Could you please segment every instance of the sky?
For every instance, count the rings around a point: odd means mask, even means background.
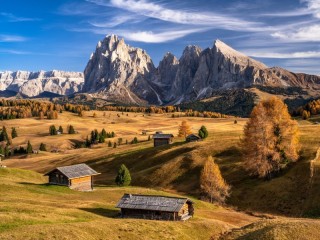
[[[187,45],[197,45],[204,49],[213,46],[214,40],[219,39],[234,48],[254,58],[263,62],[270,67],[277,66],[283,67],[294,72],[302,72],[320,75],[320,0],[192,0],[73,0],[0,0],[0,71],[9,70],[13,71],[20,70],[36,71],[43,70],[83,71],[99,40],[103,39],[106,35],[115,34],[123,38],[129,45],[145,49],[153,60],[156,66],[167,52],[171,52],[179,58]]]

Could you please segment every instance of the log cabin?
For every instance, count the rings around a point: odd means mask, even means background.
[[[56,168],[49,172],[44,175],[49,177],[49,184],[56,185],[67,186],[71,189],[77,190],[80,191],[92,191],[93,189],[93,176],[101,174],[99,173],[98,173],[87,165],[85,164],[76,164],[78,165],[74,165],[61,167]]]
[[[202,141],[201,137],[195,134],[191,134],[187,136],[186,139],[187,142],[193,142]]]
[[[175,137],[171,134],[167,134],[157,133],[153,135],[154,143],[154,147],[165,145],[168,145],[172,143],[173,141],[173,137]]]
[[[121,209],[121,217],[126,218],[136,218],[156,220],[160,220],[183,221],[187,220],[192,217],[194,213],[193,202],[187,198],[181,198],[161,196],[144,195],[124,194],[119,202],[116,207]]]

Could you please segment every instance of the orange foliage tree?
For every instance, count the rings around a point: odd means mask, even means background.
[[[242,140],[242,145],[245,169],[252,175],[270,179],[273,175],[288,165],[288,163],[297,161],[299,157],[299,132],[297,122],[292,120],[286,105],[279,98],[273,97],[268,100],[261,101],[253,110],[244,130],[244,137]]]
[[[214,161],[212,157],[210,156],[205,163],[204,167],[201,173],[200,182],[202,192],[209,198],[211,203],[214,202],[223,203],[225,200],[230,194],[230,186],[226,183],[221,174],[219,167]]]
[[[188,121],[183,120],[181,123],[180,127],[179,125],[179,129],[178,136],[181,137],[185,137],[190,134],[192,133],[190,125],[186,122]]]

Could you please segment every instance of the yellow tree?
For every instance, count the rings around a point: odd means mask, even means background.
[[[297,161],[299,157],[298,153],[300,148],[299,143],[299,134],[297,122],[292,120],[286,105],[279,98],[274,97],[260,102],[253,110],[244,130],[244,137],[242,140],[242,145],[245,169],[252,175],[262,177],[271,178],[273,174],[278,172],[282,169],[286,167],[288,163]]]
[[[190,134],[192,133],[190,125],[186,122],[188,121],[183,120],[181,123],[180,127],[179,125],[179,129],[178,136],[181,137],[185,137]]]
[[[201,189],[204,194],[209,198],[211,203],[215,201],[221,203],[223,203],[225,200],[230,194],[230,186],[226,183],[221,174],[219,167],[214,161],[212,157],[210,156],[205,163],[204,167],[201,173],[200,180]]]

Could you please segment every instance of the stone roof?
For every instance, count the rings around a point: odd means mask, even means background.
[[[45,176],[56,170],[58,170],[59,171],[69,179],[77,178],[81,177],[97,175],[100,174],[85,164],[78,164],[76,165],[66,166],[62,167],[58,167],[55,169],[46,174],[45,175]]]
[[[116,207],[117,208],[131,209],[146,210],[158,211],[169,212],[179,212],[185,203],[193,203],[192,201],[187,198],[181,198],[161,196],[143,195],[128,194],[124,194],[124,195],[118,203]]]

